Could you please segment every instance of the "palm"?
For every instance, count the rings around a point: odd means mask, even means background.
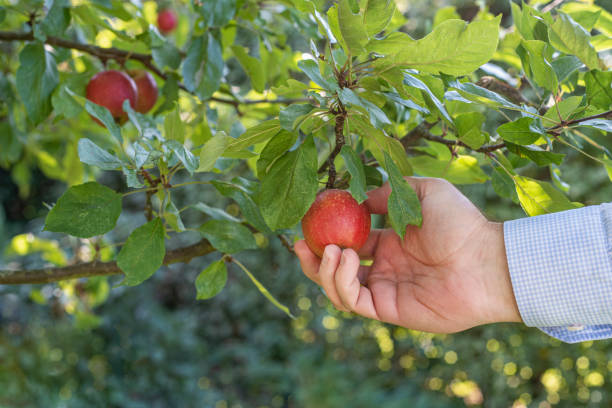
[[[439,332],[457,331],[469,327],[469,317],[473,315],[472,302],[480,286],[471,274],[468,262],[476,257],[478,249],[472,243],[487,221],[474,206],[454,189],[442,184],[438,187],[433,186],[422,197],[423,224],[421,228],[409,227],[404,241],[392,230],[381,230],[374,245],[372,267],[362,269],[364,283],[370,288],[378,316],[382,320],[397,324],[407,325],[416,329]]]

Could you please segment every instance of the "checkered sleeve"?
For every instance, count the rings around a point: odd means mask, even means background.
[[[552,336],[569,343],[612,337],[612,203],[504,222],[504,238],[512,286],[521,316],[526,325],[537,327]]]

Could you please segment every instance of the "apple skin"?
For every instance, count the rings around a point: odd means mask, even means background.
[[[167,9],[163,9],[158,15],[157,19],[158,27],[161,33],[166,34],[170,33],[176,28],[178,21],[177,15],[174,11]]]
[[[140,113],[147,113],[156,103],[158,96],[158,88],[154,78],[147,70],[132,70],[127,72],[135,82],[137,89],[137,98],[134,110]]]
[[[137,88],[135,82],[126,74],[122,72],[114,70],[106,70],[98,73],[91,78],[86,88],[86,98],[91,101],[108,109],[117,123],[124,123],[127,119],[127,115],[122,106],[125,99],[129,100],[132,107],[135,106],[137,98]],[[98,120],[94,118],[97,123],[101,124]]]
[[[357,251],[365,244],[369,235],[371,226],[371,218],[369,210],[365,204],[359,204],[347,190],[328,189],[318,194],[313,204],[302,219],[302,229],[307,245],[317,256],[322,257],[325,245],[334,244],[342,248],[351,248]]]

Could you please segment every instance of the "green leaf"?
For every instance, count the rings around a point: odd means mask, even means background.
[[[550,120],[545,122],[549,127],[553,123],[559,123],[561,119],[566,120],[570,118],[572,114],[576,111],[581,104],[583,100],[583,96],[571,96],[556,103],[556,106],[552,106],[545,114],[544,117]]]
[[[483,183],[488,180],[488,176],[481,169],[476,158],[471,156],[461,155],[454,159],[450,160],[441,160],[428,156],[424,155],[422,156],[412,157],[408,159],[414,170],[418,174],[422,176],[444,178],[454,184],[464,184]]]
[[[458,139],[473,149],[479,149],[487,140],[487,136],[480,130],[485,120],[484,115],[479,112],[470,112],[458,115],[454,118],[455,126],[456,126]]]
[[[396,5],[394,0],[368,0],[364,7],[362,25],[364,26],[368,36],[370,37],[384,30],[388,25],[391,20],[396,9]]]
[[[166,139],[171,140],[176,140],[180,142],[184,142],[185,134],[185,124],[181,118],[178,105],[178,103],[173,110],[164,117],[164,135]]]
[[[263,92],[265,88],[265,74],[262,62],[256,58],[249,55],[244,47],[240,46],[232,46],[231,48],[235,56],[238,60],[240,64],[250,78],[253,89],[258,92]]]
[[[160,218],[156,218],[151,221],[135,229],[129,236],[125,244],[121,249],[117,257],[117,266],[125,273],[126,277],[123,283],[128,286],[134,286],[139,284],[151,277],[162,265],[165,254],[165,232],[163,223]]]
[[[404,240],[407,225],[415,225],[420,227],[422,223],[421,205],[418,196],[414,190],[403,177],[389,155],[385,151],[385,167],[389,175],[389,180],[391,188],[391,193],[388,199],[388,210],[389,220],[395,232]]]
[[[207,172],[213,169],[217,160],[222,156],[230,142],[234,139],[226,135],[225,132],[221,131],[216,133],[213,137],[206,142],[202,148],[200,153],[199,166],[196,172]]]
[[[134,125],[138,131],[141,137],[149,139],[154,138],[160,139],[161,135],[158,129],[155,121],[149,116],[135,111],[132,107],[128,99],[124,100],[122,105],[123,109],[128,115],[129,119]]]
[[[351,178],[349,185],[349,189],[354,199],[361,203],[367,199],[366,190],[366,177],[363,164],[360,158],[357,154],[351,147],[344,145],[341,150],[340,153],[344,161]]]
[[[581,26],[577,23],[568,15],[560,12],[553,24],[549,26],[548,34],[550,39],[550,42],[555,48],[564,53],[577,56],[585,65],[591,69],[596,69],[600,68],[600,62],[596,51],[590,43],[590,34]]]
[[[285,129],[289,131],[293,131],[296,127],[295,122],[299,119],[310,113],[314,108],[314,106],[309,104],[292,104],[287,107],[281,110],[279,114],[279,119],[281,126]]]
[[[16,73],[16,85],[17,91],[21,99],[25,106],[28,116],[32,123],[36,125],[43,121],[52,111],[51,98],[53,92],[59,82],[57,64],[52,54],[46,51],[43,44],[35,41],[24,46],[19,55],[19,67]]]
[[[262,283],[258,281],[254,275],[241,263],[236,260],[233,261],[244,271],[254,284],[259,291],[276,307],[285,313],[291,318],[295,318],[291,313],[289,309],[274,298],[270,292],[264,287]]]
[[[250,196],[248,191],[242,186],[220,181],[212,180],[211,182],[216,189],[224,196],[233,199],[237,203],[241,210],[242,216],[246,219],[248,223],[255,227],[259,231],[263,233],[271,233],[270,229],[267,225],[260,211],[259,207]]]
[[[209,240],[213,247],[222,252],[228,254],[239,252],[243,250],[257,248],[256,242],[251,231],[246,227],[239,223],[225,220],[219,220],[213,219],[203,224],[198,230],[205,238]]]
[[[115,170],[123,166],[123,162],[117,157],[112,155],[105,150],[96,145],[94,142],[86,138],[81,138],[78,143],[78,154],[81,162],[98,167],[104,170]]]
[[[596,107],[606,110],[612,106],[612,71],[603,71],[594,70],[585,73],[584,78],[588,103]]]
[[[545,134],[543,130],[533,118],[527,117],[523,117],[515,121],[506,123],[498,127],[497,130],[501,138],[514,144],[529,145],[533,143]]]
[[[354,56],[358,56],[365,51],[364,47],[369,38],[366,28],[359,14],[354,14],[352,11],[348,0],[339,0],[338,5],[338,21],[341,34],[348,49],[346,51]]]
[[[525,177],[515,176],[514,181],[516,185],[516,189],[521,206],[527,215],[533,216],[578,208],[582,206],[581,204],[572,202],[562,193],[557,190],[549,183]]]
[[[322,87],[323,89],[331,91],[335,91],[339,89],[338,86],[332,78],[329,80],[324,78],[321,73],[318,64],[314,61],[309,59],[307,60],[302,60],[298,62],[298,67],[316,84]]]
[[[594,128],[599,129],[605,132],[612,132],[612,120],[598,119],[591,119],[586,121],[580,122],[579,126],[586,126]]]
[[[123,139],[122,140],[121,130],[115,121],[110,112],[107,108],[96,104],[88,100],[87,100],[84,105],[87,112],[95,118],[99,120],[109,131],[112,136],[121,144]]]
[[[176,69],[180,66],[181,58],[181,53],[179,49],[170,42],[164,42],[163,44],[151,48],[151,54],[155,63],[159,68],[163,68],[167,67],[171,69]]]
[[[561,164],[565,155],[563,154],[555,153],[543,150],[541,147],[534,145],[530,145],[520,146],[506,141],[506,146],[509,151],[522,157],[528,158],[539,166],[545,166],[553,163],[559,165]]]
[[[167,77],[165,81],[161,90],[161,94],[164,98],[162,104],[155,110],[154,117],[164,112],[173,108],[178,99],[179,82],[178,75],[174,73],[167,73]]]
[[[224,26],[232,20],[236,12],[237,2],[236,0],[224,0],[220,1],[212,0],[206,0],[196,3],[196,9],[206,24],[206,27],[220,27]]]
[[[80,114],[83,109],[83,105],[73,98],[73,94],[66,85],[60,85],[55,91],[52,96],[51,100],[53,108],[56,112],[58,114],[64,115],[67,118],[73,118]]]
[[[48,231],[60,232],[82,238],[87,238],[103,234],[113,229],[121,212],[121,204],[122,196],[109,188],[94,182],[72,186],[62,195],[46,217],[44,229]]]
[[[199,169],[199,159],[179,142],[175,140],[170,140],[165,142],[165,145],[172,150],[181,163],[182,163],[187,171],[192,174]]]
[[[406,43],[400,52],[395,55],[394,59],[399,65],[424,72],[437,74],[442,73],[458,76],[470,74],[491,59],[497,48],[499,32],[500,15],[494,19],[488,20],[478,20],[468,24],[461,20],[447,20],[438,25],[429,35],[417,41]]]
[[[257,171],[257,176],[260,180],[268,173],[270,166],[288,150],[294,145],[297,139],[297,135],[296,133],[283,130],[280,132],[269,141],[261,152],[257,161],[256,167]]]
[[[187,55],[183,63],[182,72],[185,86],[190,92],[194,92],[200,99],[204,100],[210,98],[215,91],[219,88],[223,72],[224,64],[221,47],[219,43],[210,32],[205,36],[200,36],[195,38],[187,51]]]
[[[361,97],[348,88],[343,88],[337,92],[341,101],[346,105],[358,106],[364,109],[368,114],[371,124],[377,128],[381,128],[387,124],[391,124],[391,122],[383,111],[371,102]]]
[[[457,80],[450,82],[449,87],[457,90],[461,96],[471,101],[490,107],[503,107],[515,110],[521,109],[519,106],[509,101],[502,96],[494,92],[471,83],[461,83]],[[448,91],[446,96],[448,99]]]
[[[216,220],[224,220],[233,222],[240,223],[240,219],[234,217],[223,210],[219,208],[212,207],[202,202],[199,202],[189,207],[204,213],[205,214]]]
[[[259,193],[257,198],[263,217],[272,230],[293,227],[304,215],[314,200],[318,188],[317,165],[317,151],[312,137],[308,137],[298,149],[286,153],[274,163],[262,181]]]
[[[492,186],[494,190],[500,197],[504,197],[509,199],[518,204],[519,202],[513,178],[508,175],[504,170],[499,167],[494,167],[494,170],[491,175],[491,180]]]
[[[429,88],[424,82],[417,78],[409,74],[404,74],[404,83],[407,85],[424,91],[427,96],[436,108],[443,118],[447,120],[450,124],[454,123],[452,119],[446,110],[446,109],[442,103]]]
[[[281,125],[279,119],[271,119],[250,128],[238,138],[230,142],[227,148],[227,152],[237,152],[258,143],[265,142],[273,137],[281,131]]]
[[[220,293],[225,286],[227,281],[227,268],[224,260],[222,259],[212,263],[198,275],[195,283],[197,294],[197,300],[203,300],[208,299],[213,297]]]
[[[49,8],[47,14],[40,24],[45,34],[52,36],[61,36],[69,25],[70,23],[70,2],[67,0],[52,0],[45,5]]]
[[[522,47],[526,50],[528,57],[528,61],[532,76],[536,83],[540,86],[552,92],[557,92],[558,81],[554,70],[548,60],[551,53],[546,42],[535,40],[524,41],[522,43]]]
[[[563,83],[571,74],[577,70],[582,66],[582,62],[575,56],[571,55],[572,56],[563,56],[556,59],[551,62],[551,65],[558,79],[559,83]]]
[[[177,232],[182,232],[186,230],[184,225],[179,211],[175,205],[172,201],[168,201],[164,213],[164,218],[168,224],[173,230]]]

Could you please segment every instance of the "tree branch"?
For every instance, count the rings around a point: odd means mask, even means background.
[[[151,71],[164,80],[167,80],[168,76],[153,63],[152,55],[127,51],[115,48],[104,48],[88,44],[84,44],[57,37],[47,36],[45,43],[52,46],[70,49],[75,49],[97,57],[103,60],[115,60],[122,63],[128,60],[135,60],[140,62]],[[285,104],[289,104],[297,102],[308,102],[308,98],[282,99],[240,100],[226,99],[212,96],[209,100],[234,106],[268,103]],[[35,41],[33,32],[22,32],[0,31],[0,41]],[[189,93],[193,94],[184,84],[178,83],[179,88]]]
[[[496,144],[484,145],[477,149],[473,149],[464,143],[458,140],[452,140],[446,139],[440,136],[433,135],[429,131],[435,124],[431,124],[426,122],[422,122],[405,135],[400,141],[406,150],[413,145],[414,145],[417,140],[422,138],[449,146],[460,146],[473,151],[483,153],[488,153],[506,147],[504,142]]]
[[[554,131],[562,128],[583,122],[588,120],[602,118],[612,118],[612,110],[610,110],[605,112],[598,114],[582,118],[575,119],[567,121],[563,121],[560,123],[550,128],[547,128],[546,131],[550,133],[557,134]]]
[[[115,262],[95,262],[83,263],[62,267],[54,267],[32,270],[0,270],[0,284],[34,284],[55,282],[70,279],[123,274]],[[197,243],[185,247],[167,251],[163,261],[163,265],[167,265],[177,263],[187,263],[192,259],[216,251],[207,239],[203,239]]]

